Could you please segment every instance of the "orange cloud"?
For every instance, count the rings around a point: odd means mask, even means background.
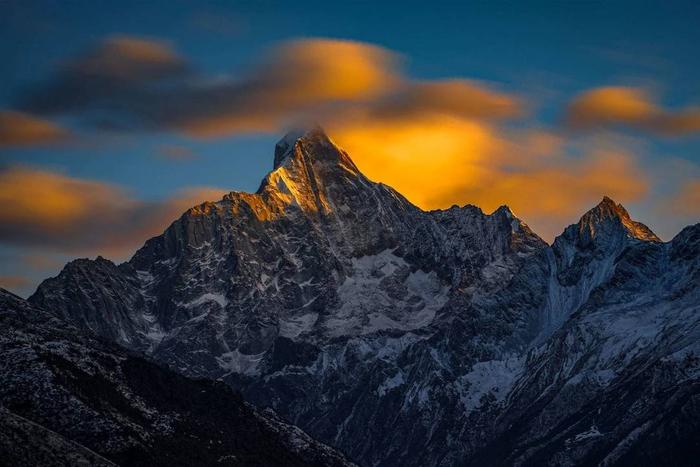
[[[358,166],[369,178],[392,186],[414,203],[426,209],[445,207],[445,201],[457,186],[479,179],[484,173],[482,166],[500,144],[490,128],[476,122],[448,117],[427,117],[418,119],[361,120],[354,122],[339,122],[329,128],[332,136],[350,155]]]
[[[606,194],[622,202],[638,201],[649,191],[649,181],[636,159],[622,148],[590,144],[588,152],[576,157],[572,156],[568,142],[555,135],[537,130],[506,132],[481,121],[442,116],[411,119],[336,121],[329,131],[341,147],[345,148],[362,171],[370,178],[392,186],[423,209],[447,208],[452,205],[475,204],[489,213],[505,203],[546,239],[550,240]]]
[[[396,73],[397,56],[386,49],[366,43],[351,41],[323,39],[293,41],[283,44],[273,52],[257,73],[259,80],[264,83],[266,88],[275,93],[284,100],[288,99],[301,101],[354,100],[375,97],[389,91],[401,80]]]
[[[372,110],[376,116],[384,118],[400,118],[415,117],[427,114],[437,114],[464,118],[493,119],[511,118],[521,115],[523,111],[523,104],[522,100],[512,95],[493,91],[483,84],[473,81],[457,79],[411,83],[407,83],[402,89],[373,105]]]
[[[700,180],[692,180],[684,183],[680,188],[678,193],[670,202],[673,211],[680,214],[690,216],[700,216]]]
[[[643,89],[627,87],[602,87],[584,92],[575,98],[568,106],[566,120],[569,126],[576,129],[588,129],[615,126],[627,126],[673,136],[695,133],[700,131],[700,109],[692,108],[675,112],[665,110],[655,103],[651,95]]]
[[[100,182],[69,177],[48,171],[22,167],[11,167],[0,172],[0,204],[4,206],[0,213],[0,240],[8,243],[35,245],[60,251],[80,251],[84,252],[121,254],[140,245],[148,238],[162,232],[164,228],[188,208],[206,200],[219,199],[226,191],[212,188],[193,188],[185,190],[166,200],[150,202],[134,199],[121,187]]]
[[[196,73],[164,43],[129,38],[111,38],[89,53],[70,62],[51,80],[28,95],[24,101],[25,107],[35,112],[75,114],[89,119],[99,114],[99,124],[116,128],[178,131],[197,138],[221,137],[246,132],[275,132],[310,121],[325,123],[339,114],[366,113],[382,119],[416,117],[428,114],[461,118],[492,120],[515,117],[523,113],[524,107],[522,100],[512,95],[496,91],[481,83],[467,80],[411,81],[400,72],[398,55],[391,51],[371,44],[347,40],[309,39],[285,42],[274,47],[246,73],[214,79]]]
[[[675,113],[665,113],[658,116],[652,121],[652,126],[660,132],[671,136],[688,134],[700,132],[700,108],[691,108]]]
[[[644,91],[640,89],[624,87],[602,87],[585,92],[576,97],[569,106],[567,120],[570,125],[577,128],[586,128],[625,123],[624,124],[638,125],[653,118],[659,111],[651,101],[650,96]]]
[[[389,91],[402,80],[396,70],[397,56],[386,49],[361,42],[321,39],[290,41],[274,49],[245,79],[195,90],[183,100],[173,102],[179,110],[168,114],[177,117],[167,124],[175,127],[192,136],[201,137],[216,137],[246,131],[276,131],[294,121],[318,114],[321,109],[334,104],[361,101],[373,98]]]
[[[50,172],[21,167],[13,167],[0,172],[0,203],[5,207],[0,213],[0,222],[5,225],[2,229],[4,233],[17,226],[36,228],[37,232],[44,230],[59,235],[69,235],[77,228],[80,220],[102,209],[107,216],[128,208],[129,203],[123,193],[114,186],[71,178]],[[20,231],[16,234],[28,233]]]
[[[215,137],[245,131],[271,132],[298,122],[311,120],[326,123],[335,119],[338,114],[368,114],[380,119],[421,117],[426,114],[490,120],[516,117],[524,113],[524,105],[521,99],[509,94],[494,91],[482,83],[466,80],[450,80],[415,82],[408,80],[398,72],[398,56],[386,49],[363,43],[332,40],[303,40],[284,44],[278,48],[243,82],[210,94],[206,90],[196,99],[201,102],[208,101],[208,105],[190,114],[184,109],[172,114],[182,117],[176,126],[190,135],[200,137]],[[245,90],[244,95],[236,95],[239,89]]]
[[[550,240],[561,232],[563,227],[577,220],[578,216],[592,206],[605,194],[625,203],[639,200],[647,194],[650,183],[631,155],[621,151],[594,151],[579,161],[560,156],[552,165],[534,166],[519,171],[493,170],[488,176],[488,182],[473,185],[462,188],[455,195],[468,200],[488,211],[492,211],[502,204],[507,204],[545,238]]]
[[[40,145],[64,141],[68,139],[69,133],[65,130],[45,120],[34,117],[24,113],[11,111],[0,111],[0,147]]]

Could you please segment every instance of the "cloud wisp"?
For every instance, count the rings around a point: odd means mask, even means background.
[[[473,118],[498,119],[514,117],[523,114],[523,102],[514,96],[495,91],[481,83],[467,80],[452,80],[419,82],[408,79],[401,72],[399,55],[379,46],[353,41],[322,39],[296,40],[276,45],[245,74],[214,79],[195,71],[193,66],[162,42],[120,37],[108,39],[89,52],[65,63],[55,76],[33,88],[19,100],[20,108],[42,115],[74,115],[92,124],[110,128],[167,131],[173,131],[200,138],[218,137],[247,132],[275,132],[301,121],[326,119],[330,115],[359,110],[373,113],[382,118],[397,118],[424,113],[434,113]]]
[[[581,93],[572,100],[567,109],[566,116],[566,122],[569,127],[579,130],[587,130],[612,127],[629,127],[667,136],[682,136],[695,133],[700,133],[700,108],[692,107],[676,111],[669,111],[659,106],[648,92],[640,88],[617,86],[619,87],[600,87]]]
[[[173,132],[201,140],[255,132],[275,133],[308,121],[321,122],[372,179],[392,185],[423,209],[444,208],[454,204],[477,204],[488,212],[506,203],[549,240],[605,194],[625,203],[642,201],[653,189],[653,178],[641,159],[621,139],[610,145],[595,129],[623,127],[666,136],[688,135],[700,131],[700,110],[689,108],[673,112],[662,108],[645,89],[630,87],[604,87],[589,90],[573,98],[566,111],[566,125],[573,133],[541,128],[531,114],[528,100],[490,84],[466,79],[416,80],[407,77],[401,70],[402,57],[387,48],[355,41],[324,39],[295,40],[275,45],[245,72],[217,77],[205,75],[163,41],[113,36],[86,53],[63,63],[53,77],[29,90],[18,102],[19,108],[43,116],[69,116],[90,126],[140,132]],[[138,225],[142,204],[118,192],[99,209],[83,206],[88,212],[101,212],[104,218],[128,218],[126,225]],[[193,156],[185,147],[163,144],[158,155],[169,160],[187,160]],[[2,237],[14,240],[40,238],[41,229],[13,231],[6,226]],[[92,187],[95,203],[108,198],[114,188]]]
[[[197,137],[221,136],[239,132],[262,131],[275,131],[292,119],[315,112],[330,104],[371,98],[391,88],[398,78],[394,73],[395,55],[379,47],[356,42],[319,39],[288,42],[276,47],[248,73],[238,77],[213,78],[194,71],[193,67],[163,42],[121,37],[107,39],[88,53],[64,63],[53,77],[29,90],[17,103],[20,108],[42,115],[74,115],[93,125],[122,129],[179,131]]]
[[[0,202],[4,207],[0,214],[0,241],[6,244],[39,247],[54,251],[79,253],[86,252],[121,256],[132,251],[148,238],[159,234],[175,219],[187,209],[206,200],[218,200],[226,191],[213,188],[199,187],[185,189],[162,201],[146,201],[135,199],[121,187],[96,181],[70,177],[54,172],[29,167],[13,166],[0,171]]]
[[[14,111],[0,111],[0,148],[7,147],[38,146],[63,143],[71,139],[70,132],[46,120],[23,113]]]
[[[60,63],[55,74],[48,79],[29,88],[19,99],[18,107],[29,112],[42,115],[57,115],[74,114],[97,121],[104,119],[128,118],[130,113],[138,111],[139,103],[147,104],[155,90],[173,80],[182,79],[189,74],[188,64],[166,42],[121,36],[107,38],[82,55]]]

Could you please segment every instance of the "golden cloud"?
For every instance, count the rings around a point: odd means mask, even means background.
[[[639,125],[653,118],[658,112],[657,107],[651,102],[651,98],[644,90],[626,87],[602,87],[585,92],[576,97],[568,107],[567,121],[572,127],[581,128],[586,128],[624,123],[628,124]]]
[[[178,109],[167,114],[176,118],[165,125],[173,126],[189,135],[203,138],[223,136],[246,131],[274,132],[295,121],[315,116],[328,106],[370,99],[387,92],[402,81],[396,70],[397,56],[388,50],[373,45],[351,41],[315,39],[293,41],[283,44],[276,48],[242,80],[194,89],[170,103]]]
[[[5,207],[0,213],[0,222],[4,225],[3,232],[16,226],[25,226],[40,231],[49,231],[53,234],[66,235],[73,233],[82,219],[95,212],[102,210],[108,217],[121,210],[128,209],[129,203],[122,192],[113,186],[100,183],[71,178],[55,173],[22,167],[12,167],[0,172],[0,203]]]
[[[147,238],[159,234],[178,216],[188,208],[206,200],[219,199],[226,191],[207,187],[185,189],[167,200],[150,202],[134,199],[121,187],[100,182],[69,177],[48,171],[25,167],[11,167],[0,172],[0,203],[4,206],[0,213],[0,240],[8,243],[36,245],[61,251],[79,251],[121,254],[143,243]]]
[[[627,126],[673,136],[695,133],[700,131],[700,108],[691,108],[674,112],[665,110],[659,106],[648,92],[640,88],[624,87],[602,87],[587,91],[577,96],[568,106],[566,120],[569,126],[576,129],[587,129],[614,126]]]
[[[396,118],[339,122],[329,128],[330,134],[350,155],[363,173],[371,179],[391,185],[418,206],[427,209],[445,207],[446,198],[454,192],[455,186],[467,183],[471,180],[478,180],[483,174],[483,165],[500,144],[490,128],[476,122],[448,117],[423,117],[425,118],[400,120]]]
[[[488,183],[475,184],[458,191],[460,195],[488,211],[492,210],[502,204],[507,204],[545,238],[549,240],[560,233],[565,226],[573,222],[584,212],[592,206],[605,194],[625,203],[639,200],[649,191],[648,181],[632,156],[622,151],[594,151],[580,160],[573,160],[560,156],[552,165],[534,166],[518,171],[511,171],[494,169],[488,175]]]
[[[582,156],[570,156],[567,143],[558,136],[539,130],[527,130],[517,133],[500,130],[482,121],[442,116],[411,119],[338,121],[330,128],[330,132],[339,145],[346,149],[361,170],[370,178],[391,185],[414,203],[425,209],[447,208],[452,205],[475,204],[490,213],[504,203],[508,205],[546,239],[550,240],[606,194],[622,202],[638,201],[648,192],[649,181],[635,158],[623,149],[591,144],[591,149]]]
[[[0,147],[40,145],[64,141],[69,138],[69,132],[50,122],[24,113],[11,111],[0,111]]]
[[[484,84],[468,80],[445,80],[421,82],[410,81],[401,75],[398,69],[398,56],[388,50],[365,43],[331,40],[302,40],[284,44],[273,51],[263,64],[257,67],[249,79],[230,87],[203,91],[195,100],[209,104],[189,113],[185,107],[171,114],[180,116],[181,121],[175,125],[188,134],[199,137],[215,137],[245,131],[272,132],[301,121],[331,122],[338,114],[371,114],[375,118],[384,120],[395,118],[400,120],[428,114],[487,120],[510,118],[522,115],[524,111],[523,101],[515,96],[495,91]]]
[[[481,83],[467,80],[411,81],[401,74],[398,54],[376,45],[348,40],[316,39],[294,40],[277,45],[247,72],[234,77],[209,78],[192,72],[182,73],[191,68],[164,43],[130,38],[113,38],[105,41],[89,53],[70,61],[57,76],[29,94],[24,103],[27,109],[42,113],[64,113],[100,117],[99,125],[114,116],[111,126],[155,130],[175,130],[199,138],[219,137],[245,132],[273,132],[308,121],[324,122],[337,114],[355,112],[376,114],[379,119],[402,118],[427,114],[491,120],[514,117],[523,114],[523,101],[517,97],[496,91]],[[160,86],[162,78],[168,86]]]
[[[38,109],[63,113],[99,110],[99,116],[113,112],[149,130],[171,130],[202,138],[219,137],[248,132],[274,132],[310,119],[322,123],[370,178],[390,184],[424,209],[448,207],[453,204],[478,204],[488,211],[506,203],[548,239],[606,194],[622,202],[639,201],[649,191],[648,177],[635,156],[622,145],[611,147],[592,144],[581,151],[567,135],[539,130],[504,130],[499,121],[524,115],[528,107],[522,98],[470,80],[412,81],[401,73],[398,56],[389,50],[362,42],[325,39],[301,40],[278,44],[246,73],[215,79],[193,73],[182,73],[188,66],[164,43],[112,38],[68,67],[40,96]],[[596,88],[578,95],[567,108],[567,122],[571,128],[582,129],[623,125],[670,135],[688,134],[700,129],[700,110],[691,108],[675,112],[663,110],[645,89],[621,86]],[[59,220],[74,216],[80,225],[89,213],[117,220],[103,222],[108,237],[120,221],[129,226],[126,238],[141,237],[154,230],[139,215],[153,205],[137,201],[115,186],[82,187],[91,181],[70,179],[68,185],[56,188],[60,202],[42,222],[49,223],[53,215],[59,219],[55,225],[71,228]],[[40,238],[40,226],[27,231],[30,220],[16,218],[14,222],[25,225],[12,238]],[[113,87],[98,70],[111,70],[124,81]],[[171,146],[161,153],[174,158],[187,158],[187,152]],[[81,199],[72,203],[73,192],[94,192],[94,202]],[[160,213],[177,201],[173,198],[157,205]],[[167,78],[168,86],[158,87],[160,77]],[[158,219],[159,230],[170,219]]]
[[[522,100],[512,95],[494,91],[483,84],[475,81],[455,79],[423,82],[405,83],[402,88],[376,103],[371,107],[372,111],[377,117],[386,118],[402,118],[417,117],[427,114],[437,114],[464,118],[489,119],[497,119],[510,118],[522,115],[524,106]]]
[[[655,118],[650,124],[660,132],[671,136],[688,134],[700,132],[700,108],[691,108],[675,113],[663,113]]]
[[[374,97],[386,93],[402,80],[396,73],[397,56],[388,50],[374,45],[353,41],[321,39],[291,41],[274,50],[266,62],[256,74],[259,81],[265,84],[266,90],[271,91],[283,101],[287,99],[300,102],[317,101],[354,100]]]

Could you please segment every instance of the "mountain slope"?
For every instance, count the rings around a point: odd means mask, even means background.
[[[529,352],[524,375],[518,382],[497,424],[506,428],[472,459],[473,465],[493,464],[552,465],[605,464],[637,465],[652,462],[656,465],[692,465],[700,452],[700,312],[700,223],[685,229],[669,243],[630,241],[615,258],[612,270],[564,325],[544,344]]]
[[[19,465],[88,463],[92,465],[194,465],[351,465],[341,455],[274,417],[257,412],[222,383],[190,380],[155,365],[116,346],[83,333],[0,288],[0,371],[2,382],[0,386],[0,457],[4,463]]]
[[[425,213],[387,186],[369,181],[319,128],[303,134],[286,136],[276,147],[274,167],[255,194],[233,192],[220,201],[193,207],[158,237],[152,239],[127,263],[117,266],[105,260],[79,260],[68,265],[57,278],[46,280],[29,300],[106,337],[136,349],[186,375],[223,379],[260,407],[272,407],[285,418],[368,465],[459,465],[478,458],[491,463],[527,463],[559,465],[612,456],[611,462],[639,453],[642,446],[661,457],[662,451],[631,439],[622,444],[619,437],[638,429],[651,436],[698,413],[694,400],[698,288],[697,226],[689,228],[669,243],[663,243],[645,226],[631,219],[625,208],[606,198],[548,246],[505,206],[488,215],[470,205]],[[656,413],[665,423],[650,424],[645,412],[601,434],[589,426],[584,408],[598,405],[611,414],[631,414],[631,407],[653,408],[658,395],[645,391],[641,381],[690,401]],[[665,368],[670,376],[662,385],[653,368]],[[588,429],[592,441],[571,444]]]
[[[71,441],[60,435],[44,427],[19,416],[0,407],[0,454],[4,465],[23,466],[50,465],[79,465],[112,466],[116,465],[81,445]]]

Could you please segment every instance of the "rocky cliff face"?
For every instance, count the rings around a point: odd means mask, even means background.
[[[48,313],[5,291],[0,289],[0,372],[0,459],[3,465],[316,465],[352,466],[341,454],[314,440],[297,428],[283,423],[273,414],[256,411],[223,383],[191,380],[164,369],[115,345],[78,330]]]
[[[220,379],[239,389],[259,407],[273,407],[280,415],[367,465],[451,465],[469,463],[560,465],[603,461],[613,463],[676,453],[679,462],[698,450],[696,437],[698,408],[699,225],[687,228],[670,243],[662,243],[647,227],[632,220],[623,207],[606,198],[548,246],[505,206],[488,215],[474,205],[424,213],[389,187],[369,181],[319,128],[298,136],[288,136],[276,146],[274,167],[255,194],[233,192],[217,203],[206,203],[189,210],[160,236],[150,240],[128,263],[116,266],[105,260],[71,262],[57,278],[44,281],[30,301],[132,349],[140,350],[184,375]]]

